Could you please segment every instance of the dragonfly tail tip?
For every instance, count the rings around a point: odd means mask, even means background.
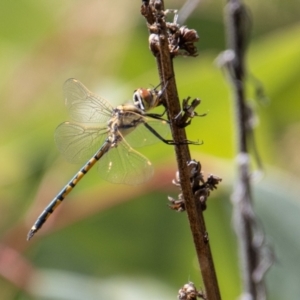
[[[27,237],[27,241],[29,241],[34,235],[36,231],[36,229],[31,229],[28,234]]]

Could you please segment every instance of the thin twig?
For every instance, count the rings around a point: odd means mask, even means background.
[[[150,33],[158,35],[157,41],[157,46],[156,60],[161,81],[164,85],[167,83],[165,93],[166,103],[168,116],[170,123],[173,138],[176,143],[175,150],[182,192],[185,201],[185,205],[193,237],[199,264],[206,292],[207,299],[212,300],[217,300],[221,299],[208,237],[201,207],[201,203],[195,200],[190,183],[190,176],[187,164],[191,159],[188,145],[180,142],[187,140],[185,130],[177,125],[175,120],[181,111],[175,78],[172,59],[170,54],[166,24],[164,14],[164,5],[163,1],[146,1],[142,7],[142,14],[146,17]]]
[[[263,279],[265,273],[271,264],[271,257],[265,253],[266,247],[263,233],[253,209],[253,200],[251,188],[249,146],[251,146],[251,138],[253,138],[253,129],[250,124],[250,117],[245,95],[245,80],[246,76],[245,61],[245,55],[250,26],[249,17],[246,8],[240,0],[228,0],[225,12],[227,31],[228,47],[230,50],[225,51],[222,55],[222,64],[226,66],[232,85],[236,115],[237,141],[237,168],[238,176],[232,198],[234,209],[234,225],[238,239],[241,265],[243,282],[243,292],[242,299],[250,299],[261,300],[266,299],[266,291]]]

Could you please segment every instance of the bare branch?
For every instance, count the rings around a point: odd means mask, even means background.
[[[163,1],[157,0],[152,1],[145,1],[142,6],[141,12],[145,16],[150,33],[150,47],[156,59],[160,79],[164,86],[166,85],[165,94],[165,105],[167,108],[167,112],[175,145],[174,145],[178,167],[180,183],[183,197],[185,202],[185,206],[188,216],[196,250],[199,264],[206,292],[207,298],[211,300],[216,300],[221,299],[209,243],[208,235],[204,221],[201,203],[196,199],[191,186],[188,164],[191,160],[189,149],[187,143],[180,143],[187,140],[185,131],[183,127],[177,125],[176,118],[181,112],[179,99],[176,84],[172,58],[179,52],[171,52],[174,48],[174,42],[178,41],[178,47],[176,47],[178,51],[185,50],[185,55],[191,56],[195,56],[195,48],[192,43],[198,39],[195,31],[190,31],[185,27],[181,30],[177,31],[175,27],[175,34],[170,36],[168,29],[168,25],[165,20],[165,13]],[[185,40],[187,36],[190,38],[186,44]]]
[[[258,221],[253,209],[253,201],[251,183],[250,162],[249,149],[251,146],[259,166],[261,164],[254,142],[254,138],[252,122],[253,115],[248,104],[246,103],[245,88],[246,69],[245,66],[245,55],[250,28],[250,19],[246,9],[241,0],[228,0],[225,12],[227,31],[228,49],[220,57],[219,62],[226,67],[232,86],[234,97],[234,103],[236,115],[237,140],[238,144],[237,149],[237,168],[238,176],[232,197],[232,201],[234,208],[234,225],[238,239],[242,273],[243,281],[243,294],[241,299],[256,299],[261,300],[266,299],[266,291],[264,281],[264,274],[271,264],[272,256],[266,253],[270,253],[265,243],[264,235]]]

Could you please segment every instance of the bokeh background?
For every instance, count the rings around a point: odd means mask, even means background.
[[[192,281],[201,289],[201,281],[186,214],[172,212],[167,206],[167,195],[177,197],[179,191],[171,182],[176,170],[174,152],[171,146],[157,144],[140,150],[154,163],[155,175],[148,183],[134,187],[110,184],[100,179],[95,168],[82,181],[31,241],[26,242],[26,234],[41,211],[79,168],[64,161],[55,147],[53,136],[56,126],[68,118],[62,95],[62,86],[65,80],[71,77],[77,78],[91,90],[115,104],[131,100],[133,89],[155,85],[159,82],[154,59],[148,49],[148,32],[140,12],[140,1],[53,0],[49,1],[22,0],[18,1],[0,1],[0,121],[1,125],[0,146],[0,299],[165,299],[176,299],[178,289],[186,282]],[[270,299],[299,299],[300,254],[300,204],[299,193],[300,163],[300,8],[298,0],[278,1],[256,1],[246,1],[251,11],[252,31],[247,61],[249,72],[261,81],[270,102],[262,102],[255,100],[255,87],[249,79],[248,98],[257,115],[256,141],[264,166],[264,177],[254,184],[255,208],[265,231],[268,244],[274,249],[276,260],[266,278]],[[187,96],[202,98],[202,102],[198,109],[199,113],[209,113],[206,117],[195,119],[187,131],[190,140],[204,140],[203,146],[191,146],[192,157],[201,161],[205,175],[213,173],[223,178],[220,188],[212,193],[205,216],[222,296],[226,300],[236,299],[241,291],[236,241],[232,225],[230,196],[235,178],[235,129],[230,87],[223,73],[215,64],[215,59],[225,48],[223,13],[224,2],[203,0],[184,23],[197,30],[200,37],[198,45],[199,56],[195,58],[178,57],[175,61],[176,80],[181,99]],[[167,8],[180,8],[185,1],[170,0],[165,3]]]

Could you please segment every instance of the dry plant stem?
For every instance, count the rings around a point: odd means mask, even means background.
[[[200,268],[205,288],[207,299],[212,300],[217,300],[221,299],[217,280],[212,256],[209,243],[208,236],[205,225],[203,215],[199,201],[196,201],[191,189],[190,180],[190,175],[188,171],[187,162],[191,161],[188,145],[183,143],[175,145],[175,149],[182,192],[185,202],[186,209],[192,233],[197,255]],[[181,142],[186,140],[186,134],[184,129],[177,126],[175,122],[175,118],[179,113],[181,109],[176,85],[173,64],[169,51],[166,27],[164,18],[158,18],[159,38],[159,46],[160,50],[156,57],[160,77],[163,84],[168,82],[165,93],[168,117],[171,122],[171,129],[173,138],[175,142]],[[163,1],[155,1],[161,4],[156,7],[158,14],[163,14]]]
[[[252,297],[246,299],[264,299],[257,284],[254,280],[253,275],[256,268],[259,262],[258,252],[253,243],[254,234],[253,229],[253,221],[249,216],[249,212],[252,212],[252,200],[250,180],[249,160],[247,140],[248,133],[247,126],[247,110],[245,98],[245,71],[244,62],[246,38],[245,27],[245,8],[239,0],[229,0],[225,11],[226,15],[227,23],[229,49],[233,50],[234,56],[231,66],[231,76],[235,105],[238,148],[237,170],[238,176],[233,195],[234,215],[234,225],[238,239],[242,273],[243,281],[243,292],[244,296]]]

